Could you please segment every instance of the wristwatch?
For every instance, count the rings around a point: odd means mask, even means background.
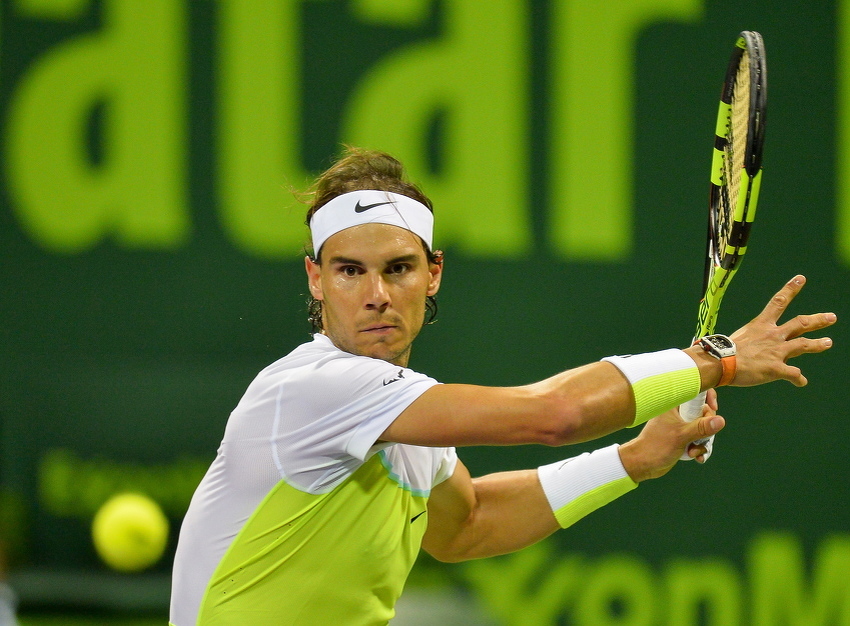
[[[722,374],[720,380],[716,386],[723,386],[728,384],[734,379],[736,371],[736,344],[727,336],[720,334],[706,335],[694,342],[700,345],[708,354],[720,360],[722,368]]]

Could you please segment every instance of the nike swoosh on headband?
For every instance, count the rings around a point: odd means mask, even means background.
[[[394,203],[391,201],[380,202],[372,204],[366,205],[361,205],[359,200],[354,207],[354,211],[357,213],[361,213],[373,208],[380,206],[390,204]]]
[[[433,242],[433,214],[427,206],[405,195],[379,190],[356,190],[335,197],[316,210],[310,219],[310,227],[314,253],[319,255],[322,246],[329,237],[345,229],[364,224],[387,224],[405,229],[419,236],[430,250]]]

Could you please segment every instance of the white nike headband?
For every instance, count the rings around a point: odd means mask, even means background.
[[[318,255],[323,244],[331,236],[345,229],[364,224],[375,223],[386,224],[401,227],[419,236],[432,250],[434,214],[423,204],[409,197],[391,192],[375,190],[359,190],[337,196],[322,206],[315,212],[310,221],[314,254]]]

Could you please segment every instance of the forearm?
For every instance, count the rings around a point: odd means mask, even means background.
[[[560,528],[566,528],[587,515],[636,487],[620,459],[618,446],[614,445],[597,451],[531,470],[493,474],[470,481],[456,481],[450,488],[464,485],[462,489],[440,493],[429,505],[429,528],[423,541],[423,548],[437,558],[446,561],[460,561],[499,555],[522,549],[547,537]]]
[[[561,443],[566,444],[595,439],[628,426],[636,426],[689,400],[718,383],[722,369],[718,360],[708,355],[700,348],[691,347],[686,350],[672,349],[623,357],[608,357],[601,362],[568,371],[537,384],[545,396],[554,398],[554,406],[570,406],[571,412],[564,414],[571,427],[563,432],[568,435]]]
[[[696,396],[701,388],[706,388],[717,381],[709,380],[712,366],[719,372],[719,365],[701,358],[700,364],[689,354],[677,349],[608,362],[597,362],[563,372],[537,383],[518,387],[506,388],[451,384],[434,386],[406,409],[382,434],[381,440],[424,446],[502,445],[535,444],[558,446],[589,441],[637,424]],[[684,371],[689,382],[685,387],[671,386],[665,377],[671,367],[674,379]],[[631,379],[621,368],[648,362],[649,375],[643,376],[643,365]]]
[[[571,411],[565,416],[571,424],[563,443],[573,443],[595,439],[629,426],[638,425],[692,398],[717,384],[722,370],[718,360],[708,355],[699,347],[685,350],[671,349],[625,357],[608,357],[601,362],[568,371],[537,384],[547,396],[556,398],[553,404],[567,406],[572,400]]]
[[[549,443],[556,445],[567,445],[593,440],[618,431],[633,422],[635,413],[635,398],[628,382],[616,368],[605,362],[597,362],[566,371],[530,386],[540,396],[547,399],[542,410],[545,415],[556,416],[561,427],[557,432],[557,440]]]
[[[437,385],[425,392],[398,417],[382,435],[381,440],[424,446],[511,445],[525,444],[562,445],[590,440],[616,431],[631,423],[634,416],[634,401],[627,380],[610,364],[595,363],[563,372],[541,382],[518,387],[486,387],[457,384]]]

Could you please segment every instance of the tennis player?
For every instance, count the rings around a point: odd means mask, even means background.
[[[755,319],[721,343],[604,359],[526,386],[507,389],[442,383],[408,368],[412,345],[426,320],[443,275],[443,255],[434,248],[432,202],[404,177],[401,164],[386,154],[352,150],[318,179],[308,215],[314,255],[305,258],[316,335],[258,374],[230,416],[218,454],[195,493],[182,526],[174,566],[170,622],[175,626],[198,624],[387,624],[420,547],[442,561],[459,561],[513,552],[535,543],[628,492],[644,480],[666,474],[683,453],[700,460],[707,450],[689,442],[718,432],[726,422],[716,414],[716,396],[711,392],[702,418],[686,425],[674,407],[721,382],[745,387],[783,378],[801,387],[807,382],[799,369],[785,363],[790,357],[827,350],[832,342],[802,336],[835,323],[833,314],[801,315],[779,326],[778,319],[805,282],[797,276],[784,286]],[[648,422],[635,439],[534,469],[471,478],[454,446],[531,444],[558,446],[585,441]]]

